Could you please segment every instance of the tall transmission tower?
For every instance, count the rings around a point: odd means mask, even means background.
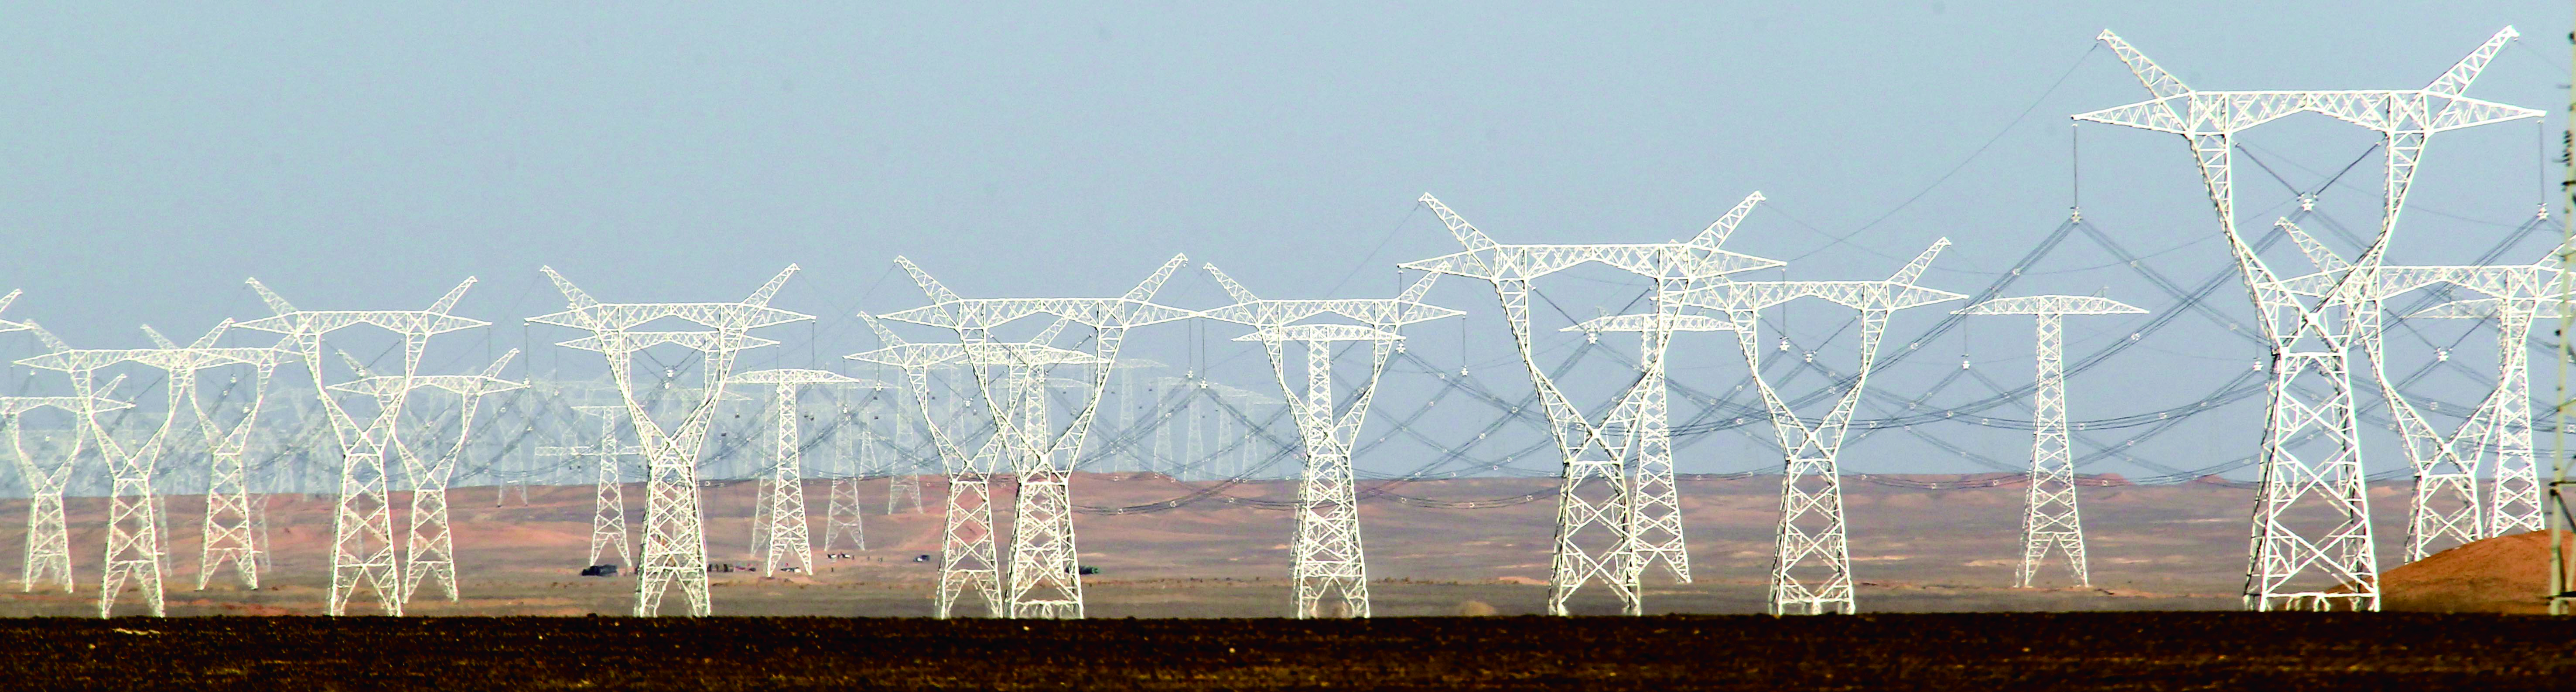
[[[1773,615],[1856,612],[1838,458],[1890,316],[1896,311],[1963,299],[1966,295],[1914,285],[1936,256],[1951,243],[1942,237],[1884,281],[1797,281],[1733,282],[1701,288],[1681,297],[1696,306],[1725,313],[1730,319],[1749,372],[1765,402],[1786,461],[1775,541],[1775,559],[1770,578],[1768,611]],[[1858,362],[1848,386],[1828,413],[1810,423],[1760,374],[1759,312],[1802,297],[1815,297],[1860,311]]]
[[[2545,294],[2452,301],[2410,314],[2411,318],[2492,319],[2497,322],[2498,386],[2473,417],[2487,421],[2485,440],[2462,440],[2465,452],[2494,449],[2496,466],[2483,474],[2490,483],[2485,506],[2485,538],[2540,530],[2542,523],[2541,490],[2530,427],[2529,338],[2534,320],[2559,318],[2562,308],[2558,300]],[[2556,267],[2547,281],[2554,284]]]
[[[1664,354],[1682,307],[1675,299],[1706,281],[1745,271],[1781,266],[1781,262],[1720,249],[1722,243],[1762,197],[1757,191],[1689,241],[1648,244],[1509,245],[1496,242],[1427,193],[1417,200],[1434,212],[1465,251],[1399,265],[1407,268],[1489,281],[1496,290],[1506,322],[1543,407],[1563,464],[1552,558],[1548,613],[1569,615],[1567,601],[1583,587],[1596,582],[1613,593],[1626,615],[1642,614],[1639,586],[1639,538],[1633,517],[1637,501],[1629,472],[1639,438],[1629,432],[1663,386]],[[1529,312],[1530,282],[1586,263],[1599,263],[1653,280],[1654,319],[1640,335],[1647,343],[1641,378],[1628,386],[1597,423],[1562,393],[1537,361]]]
[[[823,538],[815,544],[818,550],[832,551],[845,537],[853,550],[866,550],[863,513],[857,478],[859,474],[876,469],[878,453],[875,432],[861,428],[854,434],[845,430],[834,432],[836,452],[834,461],[840,471],[829,481],[829,496]],[[892,495],[895,491],[889,489],[888,514],[892,513]],[[851,425],[852,414],[845,414],[844,426]],[[895,482],[890,474],[889,483]]]
[[[86,423],[74,426],[72,443],[54,452],[62,460],[57,464],[41,464],[25,445],[20,420],[24,413],[48,407],[78,416],[87,410],[112,411],[131,408],[133,404],[99,397],[97,401],[83,402],[73,397],[0,397],[0,432],[7,435],[16,466],[27,483],[30,496],[27,538],[21,580],[22,592],[31,592],[35,583],[50,580],[68,594],[75,591],[75,581],[69,559],[69,539],[62,498],[77,460],[91,443],[94,432]],[[112,381],[97,391],[113,391],[119,381]]]
[[[768,303],[798,269],[792,264],[740,301],[688,303],[601,303],[548,267],[541,268],[566,299],[569,309],[526,320],[590,331],[592,336],[560,343],[566,347],[603,353],[645,458],[647,507],[643,541],[637,566],[637,596],[633,614],[640,617],[659,615],[661,598],[675,584],[682,590],[690,617],[710,615],[705,536],[696,472],[716,410],[741,351],[778,342],[748,335],[748,330],[814,319],[809,315],[769,307]],[[644,349],[668,345],[703,353],[702,385],[676,422],[667,428],[647,413],[633,373],[635,359]],[[707,328],[687,331],[644,331],[637,328],[672,318]]]
[[[964,448],[964,424],[942,425],[935,406],[930,369],[937,367],[964,367],[965,345],[950,343],[909,343],[885,327],[874,315],[859,314],[879,339],[882,348],[846,357],[850,359],[896,367],[905,374],[904,389],[911,394],[942,461],[947,480],[942,539],[939,588],[934,592],[934,616],[943,619],[955,616],[957,599],[971,589],[986,605],[991,616],[1006,617],[1010,613],[1001,596],[1000,559],[994,539],[990,484],[1000,439],[991,436],[971,452]]]
[[[247,281],[275,315],[236,324],[240,328],[281,334],[278,348],[290,350],[308,366],[318,399],[344,459],[335,503],[331,593],[325,611],[332,616],[345,615],[349,600],[362,585],[372,591],[386,616],[403,613],[385,457],[395,452],[397,428],[428,340],[432,335],[488,325],[482,321],[447,314],[477,280],[469,277],[422,311],[310,311],[298,309],[253,278]],[[383,396],[373,397],[376,411],[364,419],[352,413],[337,400],[325,371],[323,338],[331,332],[364,325],[375,326],[402,338],[400,374]]]
[[[72,381],[74,396],[86,405],[78,416],[80,424],[92,426],[92,437],[105,459],[112,480],[104,573],[98,610],[101,617],[109,616],[128,578],[141,592],[147,612],[156,617],[164,615],[162,513],[150,482],[159,463],[174,444],[169,434],[182,416],[192,412],[204,415],[194,386],[201,371],[227,365],[275,362],[267,349],[213,349],[210,344],[233,324],[228,320],[214,329],[198,347],[141,349],[72,349],[32,322],[27,323],[52,352],[18,361],[20,365],[66,373]],[[168,413],[158,426],[136,441],[119,441],[98,418],[97,370],[126,362],[165,371]]]
[[[1692,582],[1669,430],[1668,393],[1662,370],[1648,375],[1655,381],[1639,385],[1645,387],[1632,426],[1636,450],[1632,479],[1635,503],[1631,519],[1637,554],[1631,567],[1645,572],[1660,564],[1677,583]],[[1560,329],[1565,332],[1583,332],[1587,340],[1596,342],[1601,333],[1635,332],[1640,333],[1732,330],[1732,323],[1699,315],[1660,316],[1650,313],[1603,316]],[[1670,342],[1641,339],[1641,362],[1655,355],[1651,351]]]
[[[1235,340],[1262,342],[1300,433],[1306,459],[1299,486],[1292,546],[1293,616],[1300,619],[1337,616],[1366,618],[1371,612],[1351,453],[1390,353],[1401,346],[1400,327],[1464,313],[1420,302],[1439,274],[1428,273],[1394,299],[1263,300],[1211,264],[1204,266],[1236,303],[1201,313],[1207,318],[1249,326],[1255,330]],[[1368,375],[1347,398],[1335,396],[1332,373],[1334,345],[1366,343],[1370,357]],[[1304,387],[1296,386],[1286,349],[1288,343],[1300,344],[1304,352]],[[1302,323],[1329,314],[1360,324]]]
[[[593,523],[586,566],[597,565],[612,548],[622,564],[633,565],[633,557],[629,543],[618,458],[643,453],[639,445],[622,444],[616,433],[617,423],[628,412],[623,405],[582,405],[572,407],[577,413],[597,417],[602,425],[597,440],[588,446],[545,446],[536,448],[535,453],[539,457],[587,458],[592,460],[595,480]]]
[[[2377,559],[2372,543],[2351,371],[2355,319],[2376,320],[2381,292],[2369,289],[2379,269],[2429,136],[2439,132],[2539,116],[2541,112],[2466,97],[2461,94],[2516,32],[2507,26],[2424,88],[2412,90],[2252,91],[2194,90],[2107,29],[2096,37],[2120,56],[2154,98],[2146,101],[2072,116],[2077,119],[2182,135],[2191,146],[2225,238],[2254,301],[2271,348],[2272,373],[2260,484],[2251,535],[2244,602],[2248,610],[2290,608],[2375,610],[2380,606]],[[2238,133],[2302,111],[2320,114],[2380,132],[2386,158],[2380,228],[2330,289],[2309,294],[2292,291],[2237,230],[2231,167]],[[2311,507],[2333,518],[2321,528],[2297,518]]]
[[[1110,298],[964,299],[905,258],[896,259],[934,304],[886,315],[886,319],[952,329],[968,349],[970,372],[992,415],[1003,454],[1011,459],[1018,486],[1015,502],[1008,593],[1011,617],[1080,618],[1084,613],[1069,484],[1073,467],[1096,416],[1128,329],[1190,318],[1196,313],[1150,302],[1161,286],[1187,259],[1176,255],[1124,295]],[[1067,322],[1091,327],[1092,354],[1087,359],[1067,359],[1029,348],[983,349],[992,329],[1040,314],[1057,318],[1036,344],[1044,344]],[[1068,425],[1058,431],[1047,411],[1049,373],[1058,365],[1090,365],[1089,390]],[[990,371],[998,366],[1007,372],[1004,392],[997,391]]]
[[[2283,280],[2284,290],[2313,297],[2337,290],[2376,291],[2368,304],[2379,306],[2405,293],[2441,283],[2494,297],[2489,309],[2476,309],[2480,303],[2468,302],[2425,314],[2429,317],[2499,318],[2499,336],[2515,340],[2500,344],[2498,382],[2489,397],[2450,435],[2441,434],[2385,374],[2385,316],[2378,311],[2353,313],[2349,329],[2377,374],[2382,397],[2388,404],[2414,477],[2403,558],[2412,563],[2442,548],[2477,541],[2526,524],[2537,527],[2537,476],[2530,458],[2532,446],[2529,420],[2527,335],[2532,314],[2517,303],[2537,301],[2558,272],[2545,261],[2532,265],[2380,266],[2373,281],[2345,280],[2352,264],[2291,222],[2281,219],[2275,227],[2290,237],[2319,269],[2317,273]],[[2482,502],[2479,484],[2487,474],[2493,477],[2495,494]],[[2488,449],[2496,450],[2498,467],[2490,474],[2480,470]]]
[[[2063,315],[2143,314],[2147,311],[2107,298],[2087,296],[2040,295],[1987,300],[1953,312],[1965,315],[2028,315],[2034,317],[2037,367],[2033,397],[2034,437],[2031,469],[2026,490],[2021,540],[2022,560],[2015,579],[2015,587],[2031,588],[2038,566],[2052,550],[2063,555],[2077,585],[2091,587],[2086,548],[2078,507],[2078,488],[2074,480],[2074,462],[2069,441],[2063,368]]]
[[[887,461],[890,474],[885,513],[890,515],[896,513],[900,501],[909,498],[915,513],[927,512],[922,497],[920,468],[917,462],[907,455],[906,450],[912,449],[913,430],[906,416],[906,409],[898,403],[887,406],[893,419],[893,433],[889,439],[894,444]],[[930,417],[924,414],[925,420]]]
[[[460,600],[449,515],[448,488],[456,463],[472,440],[474,412],[485,395],[523,388],[526,384],[500,379],[499,374],[519,352],[513,347],[478,375],[377,376],[352,358],[348,365],[361,378],[329,387],[332,391],[367,396],[396,409],[410,402],[407,394],[395,388],[443,390],[458,397],[456,438],[448,449],[427,455],[395,434],[387,447],[397,455],[412,486],[411,501],[402,544],[400,601],[410,603],[425,578],[437,584],[451,603]]]
[[[1107,362],[1085,353],[1044,345],[1064,326],[1060,319],[1030,342],[911,343],[884,327],[875,315],[860,314],[884,345],[880,349],[847,356],[851,359],[894,366],[906,372],[905,389],[911,391],[948,474],[941,567],[941,586],[935,597],[935,617],[953,617],[958,597],[970,588],[985,601],[992,617],[1015,617],[1013,601],[1005,598],[1003,571],[992,512],[990,483],[1000,458],[1011,455],[1014,445],[1028,445],[1009,438],[1037,428],[1028,421],[1045,412],[1043,396],[1043,369],[1057,365],[1087,365]],[[998,367],[1006,369],[1004,400],[986,404],[992,416],[1021,418],[1019,424],[1007,427],[998,422],[973,450],[968,450],[962,405],[955,425],[939,424],[928,371],[934,367],[976,371]],[[990,398],[980,385],[971,397]]]
[[[79,418],[84,411],[129,409],[133,404],[104,399],[85,401],[70,397],[0,397],[0,426],[7,435],[15,463],[29,490],[29,523],[21,581],[22,590],[31,592],[36,582],[50,579],[68,593],[75,591],[75,579],[70,567],[67,524],[63,508],[63,495],[77,461],[91,441],[92,428],[84,423],[75,425],[71,444],[59,451],[60,463],[49,468],[40,464],[25,446],[20,421],[24,413],[50,407]],[[0,333],[33,330],[34,325],[0,319]],[[4,312],[23,293],[15,289],[0,297],[0,312]],[[103,388],[112,392],[121,379]]]
[[[810,525],[805,506],[797,397],[804,384],[879,386],[875,383],[824,370],[783,368],[742,373],[733,378],[733,383],[774,385],[774,458],[759,513],[766,519],[754,547],[761,560],[763,576],[773,576],[782,561],[791,557],[799,570],[812,573],[813,563]]]
[[[209,411],[193,393],[195,372],[187,373],[189,393],[173,392],[173,404],[184,403],[203,437],[209,462],[197,589],[205,589],[221,565],[233,565],[244,588],[259,588],[261,541],[252,534],[253,510],[245,474],[245,455],[276,367],[288,354],[273,348],[238,348],[211,350],[232,323],[226,321],[189,346],[210,365],[235,364],[250,366],[253,375],[250,400],[239,419],[227,425],[218,411]],[[147,325],[143,331],[163,351],[176,351],[183,348]],[[175,407],[168,414],[175,418],[183,413]],[[182,373],[171,372],[175,383]]]

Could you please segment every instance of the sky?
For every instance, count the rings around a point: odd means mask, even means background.
[[[2570,6],[2536,3],[1902,3],[1594,6],[1547,4],[726,5],[200,6],[81,4],[0,9],[0,207],[0,287],[27,291],[5,317],[37,319],[78,347],[140,347],[145,322],[177,335],[266,314],[241,280],[255,276],[307,309],[418,309],[468,275],[482,280],[457,311],[497,326],[442,341],[432,362],[462,373],[496,348],[529,348],[523,370],[576,367],[552,342],[577,335],[519,325],[562,304],[536,270],[550,264],[607,301],[733,300],[792,262],[803,268],[775,303],[820,319],[781,330],[770,363],[825,365],[875,344],[852,316],[924,304],[892,264],[906,255],[967,296],[1116,295],[1176,252],[1194,260],[1164,301],[1196,309],[1227,303],[1196,265],[1213,262],[1265,297],[1385,297],[1398,287],[1396,264],[1457,250],[1415,198],[1428,191],[1504,242],[1651,242],[1688,237],[1754,190],[1767,196],[1727,247],[1791,264],[1757,278],[1878,279],[1939,237],[1955,241],[1923,283],[1968,294],[2021,272],[2010,293],[2098,291],[2152,309],[2182,306],[2081,230],[2027,267],[2020,261],[2062,224],[2076,200],[2099,233],[2184,284],[2229,268],[2188,150],[2172,135],[2068,124],[2067,116],[2147,97],[2095,34],[2110,27],[2192,85],[2209,89],[2419,87],[2506,24],[2523,31],[2468,93],[2550,115],[2435,138],[2392,261],[2460,263],[2501,244],[2515,263],[2538,257],[2554,230],[2520,233],[2558,171],[2542,152],[2563,126]],[[2076,379],[2078,420],[2162,410],[2204,397],[2262,353],[2210,315],[2252,318],[2240,288],[2226,283],[2196,312]],[[2249,141],[2261,163],[2240,166],[2245,228],[2259,230],[2313,189],[2333,222],[2367,234],[2375,222],[2377,162],[2368,133],[2310,118]],[[1870,385],[1926,408],[1965,405],[1993,389],[1934,389],[1960,361],[2005,387],[2028,380],[2028,322],[1981,317],[1928,343],[1910,341],[1956,305],[1899,317],[1888,351],[1915,351]],[[1417,337],[1425,359],[1525,389],[1489,290],[1452,277],[1431,298],[1470,315]],[[1220,325],[1140,329],[1137,352],[1267,389],[1259,356]],[[2464,362],[2421,382],[2431,397],[2472,403],[2493,336],[2464,323],[2399,346],[2410,362]],[[2151,443],[2176,469],[2246,452],[2258,429],[2238,415]],[[1609,274],[1575,274],[1552,286],[1556,325],[1617,309],[1636,288]],[[1784,312],[1777,327],[1827,362],[1852,363],[1847,314],[1808,305]],[[1712,337],[1678,347],[1676,378],[1723,392],[1743,371],[1728,342]],[[1990,471],[1900,439],[1860,466],[1879,470]],[[2142,331],[2150,317],[2072,319],[2069,353],[2087,353]],[[1958,443],[1998,459],[2024,453],[2025,432],[1957,426]],[[1753,465],[1757,437],[1731,434],[1686,471]],[[1391,387],[1430,391],[1425,375],[1396,372]],[[0,355],[31,354],[33,342],[10,335]]]

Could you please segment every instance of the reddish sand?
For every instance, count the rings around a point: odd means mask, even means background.
[[[2384,610],[2436,612],[2544,613],[2547,575],[2547,532],[2532,532],[2492,538],[2456,547],[2387,571],[2382,576]],[[2561,541],[2576,554],[2576,534],[2564,534]]]

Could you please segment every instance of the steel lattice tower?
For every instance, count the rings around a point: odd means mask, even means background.
[[[549,446],[536,448],[535,454],[541,457],[592,458],[595,481],[593,523],[586,566],[602,564],[599,560],[612,549],[624,565],[633,565],[633,556],[629,544],[618,457],[643,453],[640,446],[621,444],[616,433],[617,421],[628,413],[625,407],[612,405],[571,406],[578,413],[599,417],[601,424],[600,436],[592,445],[571,447]]]
[[[886,514],[896,514],[899,500],[908,496],[916,513],[926,512],[922,497],[919,465],[905,454],[911,448],[912,430],[906,419],[906,409],[899,404],[887,406],[893,419],[893,433],[891,439],[894,445],[887,464],[890,473],[886,504]]]
[[[2541,529],[2543,509],[2530,425],[2529,342],[2533,320],[2560,318],[2562,304],[2554,296],[2530,295],[2515,297],[2462,300],[2437,305],[2408,316],[2415,318],[2489,319],[2497,320],[2498,387],[2472,418],[2485,422],[2485,440],[2467,439],[2460,443],[2471,453],[2493,448],[2496,466],[2485,474],[2491,483],[2485,509],[2485,538]],[[2554,274],[2556,266],[2546,268]]]
[[[389,436],[389,447],[400,461],[411,487],[410,506],[401,543],[400,600],[409,605],[425,578],[438,584],[450,602],[459,601],[453,534],[449,520],[448,485],[456,464],[472,439],[474,412],[485,395],[523,388],[525,384],[502,380],[498,376],[519,351],[510,349],[478,375],[375,376],[353,358],[348,365],[361,379],[329,387],[333,391],[368,396],[397,411],[412,400],[397,388],[442,390],[459,397],[457,437],[448,449],[427,455],[396,434]]]
[[[2072,116],[2076,119],[2177,134],[2189,141],[2226,240],[2262,319],[2273,363],[2259,494],[2250,533],[2245,607],[2255,610],[2291,607],[2375,610],[2379,607],[2378,563],[2372,543],[2351,371],[2351,352],[2359,346],[2353,325],[2377,321],[2382,297],[2374,283],[2427,140],[2437,132],[2540,116],[2540,112],[2464,97],[2463,92],[2516,32],[2508,26],[2421,90],[2213,91],[2192,89],[2108,30],[2096,37],[2117,53],[2154,97],[2148,101]],[[2292,291],[2236,230],[2232,163],[2237,133],[2302,111],[2321,114],[2382,133],[2386,161],[2380,227],[2372,240],[2326,290]],[[2321,530],[2294,518],[2310,506],[2334,518]],[[2333,584],[2306,581],[2320,575]]]
[[[75,424],[72,444],[60,454],[61,463],[51,468],[41,467],[25,446],[19,420],[24,413],[42,408],[55,408],[79,418],[84,411],[129,409],[132,404],[110,400],[83,401],[69,397],[0,397],[0,432],[6,432],[15,464],[29,489],[29,524],[21,581],[22,591],[31,592],[36,581],[51,580],[68,593],[75,592],[75,579],[70,566],[68,532],[63,507],[63,496],[77,460],[90,443],[92,430],[86,423]],[[0,319],[0,333],[35,329],[32,325]],[[15,289],[0,297],[0,311],[4,311],[23,293]],[[113,391],[116,381],[104,389]]]
[[[862,503],[858,485],[858,474],[877,469],[876,435],[873,431],[862,429],[856,433],[838,432],[834,434],[836,450],[834,462],[838,472],[830,481],[824,535],[815,548],[827,552],[832,550],[845,536],[854,550],[866,551]],[[844,426],[855,424],[855,414],[845,414]],[[889,491],[888,514],[892,513],[892,491],[891,487]]]
[[[1967,296],[1914,285],[1936,256],[1951,243],[1943,237],[1884,281],[1784,281],[1727,283],[1704,288],[1682,296],[1683,301],[1728,315],[1750,374],[1764,400],[1786,461],[1767,606],[1772,614],[1856,613],[1838,458],[1889,318],[1895,311],[1962,299]],[[1815,297],[1860,311],[1858,361],[1849,384],[1826,415],[1810,423],[1760,374],[1759,312],[1802,297]]]
[[[278,348],[289,350],[307,365],[317,390],[317,398],[344,459],[335,506],[331,591],[326,612],[333,616],[345,615],[348,601],[362,585],[373,591],[385,615],[401,615],[402,605],[385,458],[395,452],[397,428],[427,341],[432,335],[488,325],[482,321],[447,314],[477,280],[469,277],[423,311],[307,311],[298,309],[254,279],[247,281],[275,315],[241,323],[237,327],[282,335]],[[361,420],[335,398],[324,369],[323,339],[327,333],[363,325],[375,326],[402,337],[401,373],[374,398],[378,410]]]
[[[164,614],[162,514],[150,483],[159,463],[174,446],[170,434],[181,417],[193,413],[204,416],[194,387],[200,371],[228,365],[274,362],[269,349],[169,348],[141,349],[72,349],[31,321],[26,323],[52,352],[20,360],[19,365],[66,373],[71,381],[79,424],[91,427],[90,437],[102,453],[112,480],[102,584],[98,613],[107,618],[129,578],[141,592],[147,612],[156,618]],[[101,399],[96,372],[125,362],[165,371],[168,415],[140,440],[119,441],[98,418]],[[233,324],[228,320],[205,339],[207,345]],[[110,389],[123,378],[109,382]]]
[[[1084,613],[1069,486],[1072,468],[1096,417],[1126,332],[1132,328],[1185,319],[1196,313],[1150,302],[1156,291],[1187,259],[1176,255],[1128,292],[1117,298],[963,299],[905,258],[896,259],[934,304],[884,316],[889,319],[955,330],[967,350],[969,371],[993,416],[1001,453],[1011,458],[1018,486],[1015,502],[1008,599],[1011,617],[1080,618]],[[1060,365],[1090,366],[1088,392],[1067,426],[1058,431],[1047,409],[1048,372]],[[1040,314],[1057,318],[1043,337],[1024,346],[990,349],[990,330]],[[1091,327],[1092,353],[1083,359],[1027,347],[1046,344],[1068,322]],[[999,392],[990,371],[997,367],[1007,372]]]
[[[1646,375],[1654,381],[1641,383],[1640,405],[1631,428],[1636,438],[1636,462],[1632,475],[1635,492],[1635,509],[1630,518],[1637,541],[1633,568],[1645,572],[1660,563],[1679,584],[1692,582],[1669,432],[1668,391],[1663,370]],[[1658,333],[1731,330],[1731,323],[1696,315],[1659,316],[1651,313],[1605,316],[1560,329],[1565,332],[1584,332],[1587,341],[1596,342],[1602,332]],[[1669,345],[1667,340],[1641,339],[1641,362],[1657,357],[1653,349]]]
[[[1757,191],[1689,241],[1657,244],[1509,245],[1496,242],[1427,193],[1417,200],[1434,212],[1466,251],[1400,265],[1407,268],[1489,281],[1496,290],[1506,322],[1549,421],[1549,428],[1563,460],[1548,612],[1568,615],[1567,601],[1583,586],[1597,582],[1613,592],[1627,615],[1642,614],[1639,592],[1639,537],[1634,518],[1637,503],[1630,465],[1639,438],[1629,433],[1662,384],[1663,357],[1682,308],[1676,299],[1702,282],[1738,272],[1780,266],[1782,262],[1723,250],[1719,246],[1762,197]],[[1640,365],[1645,376],[1625,388],[1598,424],[1563,394],[1536,361],[1529,314],[1530,281],[1560,271],[1596,262],[1654,280],[1655,321],[1641,333],[1648,359]]]
[[[276,367],[287,354],[272,348],[242,348],[211,350],[232,324],[227,321],[188,346],[208,358],[208,364],[240,364],[253,369],[251,401],[238,421],[227,427],[215,412],[206,410],[191,391],[185,402],[203,436],[209,462],[197,589],[204,591],[221,565],[232,564],[245,588],[258,589],[262,540],[253,536],[253,509],[245,476],[244,457]],[[162,350],[177,350],[182,348],[147,325],[143,331]],[[186,387],[195,388],[192,371]],[[176,409],[169,412],[174,418],[182,412]],[[182,395],[173,392],[175,405]]]
[[[776,455],[761,499],[760,522],[753,550],[762,562],[762,576],[773,576],[782,558],[793,557],[798,569],[811,573],[813,565],[809,518],[805,506],[797,395],[804,384],[872,385],[876,383],[821,370],[786,368],[740,373],[732,381],[739,384],[773,384],[774,424],[773,446]]]
[[[1014,617],[1012,601],[1004,599],[1003,566],[995,536],[990,484],[1000,458],[1012,454],[1013,446],[1028,443],[1010,438],[1036,428],[1029,420],[1043,421],[1044,400],[1030,398],[1044,368],[1059,365],[1083,365],[1104,362],[1094,356],[1044,345],[1062,329],[1062,319],[1049,326],[1035,341],[1012,343],[909,343],[887,329],[874,315],[860,314],[885,347],[847,357],[855,360],[896,366],[906,372],[906,389],[912,392],[949,477],[944,519],[940,590],[935,595],[935,617],[952,618],[957,600],[970,587],[985,600],[993,617]],[[964,406],[959,407],[957,425],[940,426],[931,403],[929,368],[948,367],[972,371],[998,367],[1006,369],[1005,392],[986,407],[994,416],[1020,417],[1011,429],[998,422],[972,451],[964,447]],[[989,399],[979,388],[969,396]]]
[[[2090,587],[2086,548],[2080,520],[2074,462],[2068,437],[2064,373],[2062,321],[2064,315],[2143,314],[2144,310],[2110,299],[2090,296],[2044,295],[1988,300],[1952,313],[1968,315],[2031,315],[2035,323],[2036,376],[2032,402],[2034,417],[2034,444],[2022,523],[2022,560],[2014,581],[2017,588],[2030,588],[2039,565],[2052,550],[2063,555],[2078,586]]]
[[[1237,304],[1203,312],[1204,317],[1253,327],[1255,331],[1235,340],[1262,342],[1298,427],[1306,456],[1298,493],[1292,546],[1293,616],[1300,619],[1333,616],[1369,618],[1371,611],[1351,454],[1390,352],[1401,346],[1401,326],[1463,314],[1459,311],[1420,302],[1439,274],[1427,273],[1395,299],[1263,300],[1210,263],[1206,268]],[[1344,399],[1333,394],[1333,345],[1364,342],[1369,350],[1370,368],[1364,383]],[[1304,349],[1304,388],[1295,385],[1285,346],[1293,341]],[[1329,314],[1361,324],[1298,323]]]
[[[19,421],[22,413],[48,407],[78,416],[85,410],[111,411],[131,408],[133,404],[102,398],[86,403],[72,397],[0,397],[0,432],[7,435],[18,470],[28,484],[30,496],[29,523],[21,581],[22,592],[31,592],[35,583],[50,580],[67,593],[75,592],[75,579],[69,562],[69,539],[62,498],[77,460],[91,443],[94,431],[86,424],[75,425],[72,444],[59,454],[62,462],[49,468],[40,465],[24,444]],[[99,391],[112,391],[117,383],[113,381]]]
[[[751,329],[813,319],[809,315],[768,307],[769,302],[798,268],[792,264],[741,301],[698,303],[601,303],[549,268],[541,268],[567,300],[568,310],[527,319],[532,322],[592,331],[592,336],[561,343],[567,347],[603,353],[645,458],[647,507],[644,536],[637,567],[636,617],[657,616],[662,596],[676,583],[688,602],[688,616],[710,614],[704,527],[696,472],[716,410],[741,351],[778,342],[748,335]],[[647,414],[633,375],[634,360],[642,350],[665,344],[703,353],[703,385],[678,420],[667,428]],[[665,318],[690,322],[708,328],[702,331],[643,331],[636,329]]]

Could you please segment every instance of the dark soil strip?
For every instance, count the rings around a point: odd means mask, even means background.
[[[2500,690],[2548,687],[2576,673],[2576,618],[2406,614],[2084,613],[2080,614],[1935,614],[1801,617],[1388,618],[1371,621],[1203,620],[1044,621],[780,618],[352,618],[0,619],[0,670],[11,689],[222,687],[299,690],[411,688],[622,689],[936,688],[953,689],[1533,689],[2325,689]]]

